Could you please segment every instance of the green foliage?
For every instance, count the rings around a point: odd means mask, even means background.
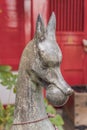
[[[56,115],[54,118],[50,118],[51,121],[54,125],[59,126],[64,125],[63,119],[62,119],[60,115]]]
[[[8,66],[1,66],[0,64],[0,84],[4,86],[2,87],[6,87],[7,89],[11,89],[13,87],[15,91],[15,86],[17,79],[17,74],[13,74],[12,71],[12,67],[7,65]],[[11,105],[7,105],[5,109],[0,101],[0,126],[4,126],[5,130],[9,130],[10,127],[12,123],[14,110],[14,106]]]
[[[63,127],[62,127],[64,124],[64,122],[61,116],[62,115],[60,115],[56,113],[56,109],[51,105],[48,103],[46,99],[45,98],[46,111],[48,113],[55,115],[54,117],[50,118],[50,122],[51,121],[53,125],[57,126],[58,130],[63,130]]]
[[[0,101],[0,125],[3,125],[5,129],[5,130],[9,130],[13,120],[14,106],[10,105],[7,105],[5,109]]]
[[[14,88],[17,80],[17,74],[13,74],[12,71],[12,67],[10,66],[1,66],[0,64],[0,84],[2,84],[2,85],[7,87],[7,89],[11,89],[13,86]]]
[[[0,72],[8,72],[12,70],[12,67],[7,65],[6,67],[6,65],[4,66],[0,65]]]

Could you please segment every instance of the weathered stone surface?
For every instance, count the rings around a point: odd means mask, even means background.
[[[54,13],[53,13],[50,19],[46,30],[43,23],[43,21],[40,15],[38,16],[36,24],[36,30],[35,35],[33,39],[25,48],[22,55],[19,68],[19,72],[17,84],[17,89],[16,100],[14,118],[14,123],[22,123],[28,121],[32,121],[36,120],[41,119],[47,116],[45,109],[42,92],[42,88],[45,87],[47,91],[47,97],[50,103],[51,103],[56,106],[59,106],[65,103],[72,92],[72,90],[69,85],[65,82],[61,74],[60,69],[60,65],[62,58],[61,50],[60,49],[56,41],[55,35],[56,21]],[[34,123],[22,125],[13,125],[11,130],[54,130],[54,128],[48,119],[44,119],[44,120]]]

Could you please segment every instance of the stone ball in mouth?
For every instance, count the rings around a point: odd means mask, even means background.
[[[70,97],[66,95],[59,89],[54,85],[52,84],[50,84],[46,90],[46,96],[48,100],[48,102],[52,104],[53,106],[58,107],[64,105],[68,100],[69,98]]]

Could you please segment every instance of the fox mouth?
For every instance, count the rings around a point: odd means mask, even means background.
[[[70,87],[66,86],[66,90],[62,88],[64,87],[62,86],[57,86],[54,84],[44,80],[41,78],[39,78],[39,80],[42,84],[42,87],[43,85],[46,90],[46,96],[49,102],[50,103],[54,106],[56,107],[64,105],[68,100],[70,95],[74,92],[73,91]]]
[[[73,92],[73,91],[70,87],[66,86],[66,90],[62,88],[64,87],[62,86],[57,86],[54,84],[44,80],[40,78],[40,81],[42,81],[44,86],[46,90],[46,96],[49,102],[50,103],[54,106],[57,107],[62,106],[68,101],[69,97]]]
[[[46,90],[46,96],[50,104],[51,103],[53,106],[58,107],[63,105],[68,101],[69,97],[68,95],[67,95],[62,91],[55,86],[56,85],[50,84]]]
[[[32,79],[33,82],[37,83],[37,85],[43,86],[46,90],[46,96],[49,102],[50,103],[54,106],[58,106],[56,107],[64,105],[67,101],[69,97],[73,92],[73,90],[68,86],[70,85],[66,84],[65,80],[64,83],[61,83],[57,81],[57,84],[56,82],[54,83],[51,79],[49,80],[45,78],[45,79],[40,76],[34,71],[33,71],[30,73],[28,74],[31,75]]]

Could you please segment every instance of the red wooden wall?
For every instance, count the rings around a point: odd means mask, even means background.
[[[87,39],[87,23],[86,25],[87,19],[87,0],[40,0],[11,0],[0,0],[0,64],[7,64],[12,65],[14,69],[17,69],[19,64],[19,60],[23,49],[29,40],[33,37],[34,33],[35,27],[36,18],[39,12],[43,17],[46,24],[48,22],[47,21],[52,11],[54,11],[56,15],[57,23],[57,27],[56,32],[57,40],[61,48],[63,55],[63,59],[61,67],[63,75],[65,79],[69,84],[74,85],[80,85],[87,84],[87,56],[87,52],[84,51],[84,49],[82,41],[84,38]]]
[[[82,41],[83,39],[87,39],[87,23],[86,25],[87,19],[87,0],[61,0],[50,0],[50,12],[54,11],[56,15],[57,21],[57,28],[56,32],[57,39],[59,43],[62,50],[63,55],[63,59],[61,67],[63,75],[66,81],[70,84],[75,86],[76,85],[83,85],[87,84],[87,52],[84,51],[84,49]]]
[[[8,64],[14,67],[12,68],[14,69],[18,69],[19,62],[22,51],[25,46],[29,40],[33,37],[35,28],[36,16],[37,18],[38,13],[41,13],[45,20],[45,24],[46,23],[47,17],[47,7],[48,2],[46,0],[42,0],[38,2],[38,0],[0,0],[0,64]]]
[[[19,63],[20,54],[23,48],[25,43],[24,28],[24,23],[23,25],[24,19],[24,11],[22,7],[23,7],[23,2],[19,3],[19,1],[15,0],[9,1],[11,0],[0,0],[0,64],[9,64],[13,66],[15,68],[16,68],[18,63]],[[24,0],[20,0],[22,1]]]

